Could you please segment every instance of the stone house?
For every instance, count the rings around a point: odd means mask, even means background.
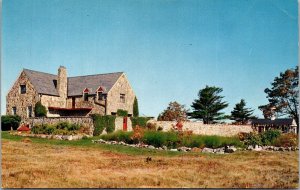
[[[34,117],[34,106],[39,100],[47,109],[47,117],[74,116],[87,116],[91,114],[96,113],[103,115],[115,115],[118,109],[120,109],[128,111],[128,116],[133,115],[133,106],[135,94],[124,72],[89,75],[84,76],[68,77],[66,68],[60,65],[57,75],[25,69],[21,73],[16,81],[8,93],[6,99],[6,114],[11,115],[17,114],[23,119]]]

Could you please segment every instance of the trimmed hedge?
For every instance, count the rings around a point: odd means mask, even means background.
[[[93,135],[96,136],[100,136],[98,135],[102,134],[102,133],[105,128],[107,133],[112,133],[115,129],[115,120],[116,116],[109,115],[103,116],[102,116],[98,114],[93,114],[92,117],[94,125],[94,130]]]
[[[42,104],[40,101],[36,103],[35,106],[34,110],[35,114],[35,117],[45,117],[47,113],[46,107],[42,105]]]
[[[2,115],[1,118],[1,130],[4,131],[11,130],[11,127],[14,131],[15,129],[16,131],[19,126],[21,121],[21,117],[17,115]]]
[[[131,117],[132,125],[132,127],[135,127],[137,125],[141,127],[146,127],[147,121],[151,119],[147,117]]]

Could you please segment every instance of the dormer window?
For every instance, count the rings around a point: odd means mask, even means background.
[[[21,94],[25,94],[26,92],[26,85],[20,85],[20,92]]]
[[[88,101],[88,97],[89,91],[86,87],[86,89],[84,89],[83,93],[83,97],[84,101]]]
[[[98,98],[99,101],[103,101],[106,100],[106,95],[103,93],[104,89],[101,85],[97,90],[97,94]]]
[[[103,94],[104,93],[100,91],[96,93],[98,94],[98,100],[101,101],[102,101],[106,100],[106,96],[107,95]]]

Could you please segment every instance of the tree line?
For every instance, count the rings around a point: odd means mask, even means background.
[[[207,86],[204,88],[199,90],[197,99],[194,100],[191,105],[192,111],[186,109],[184,105],[182,105],[175,101],[169,103],[168,107],[158,116],[158,120],[170,121],[179,120],[183,121],[190,119],[202,120],[204,124],[208,124],[217,123],[225,119],[234,120],[234,123],[239,124],[245,124],[251,119],[257,118],[253,115],[254,109],[246,108],[246,102],[243,98],[234,107],[230,115],[226,115],[221,111],[230,105],[224,100],[224,96],[221,95],[223,89],[215,86]],[[263,112],[264,118],[269,119],[274,116],[279,117],[287,117],[294,118],[299,129],[299,118],[298,114],[299,104],[299,77],[298,66],[294,69],[289,69],[284,72],[281,72],[279,76],[275,78],[270,87],[263,90],[267,94],[268,104],[257,107]]]

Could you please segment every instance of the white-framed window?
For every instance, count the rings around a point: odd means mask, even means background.
[[[120,101],[121,103],[125,103],[125,94],[120,94]]]
[[[32,106],[28,106],[27,109],[27,117],[32,117]]]
[[[14,105],[14,107],[12,107],[12,115],[16,115],[17,113],[16,114],[17,110],[17,109]]]
[[[26,92],[26,85],[20,85],[20,94],[25,94]]]

